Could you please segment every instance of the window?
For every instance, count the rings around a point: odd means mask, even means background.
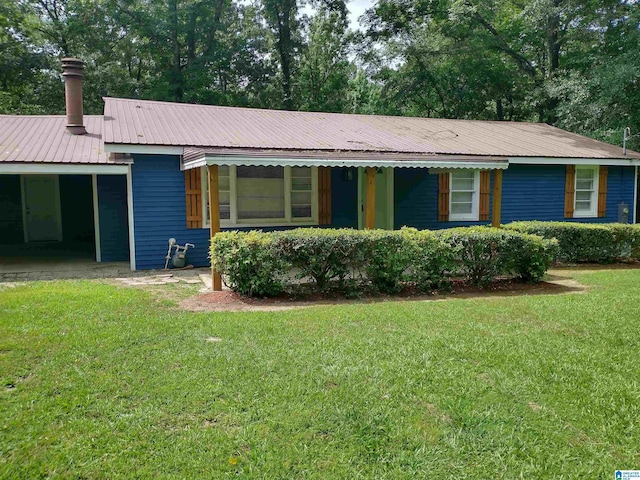
[[[457,170],[450,173],[450,197],[449,220],[468,221],[477,221],[479,218],[479,170]]]
[[[261,226],[295,224],[306,225],[318,224],[317,171],[316,167],[249,166],[218,166],[220,210],[221,226]],[[203,168],[202,180],[204,226],[209,227],[208,181],[205,166]]]
[[[574,208],[573,217],[597,217],[598,182],[599,180],[598,176],[599,170],[598,166],[576,166],[575,175],[575,185]]]

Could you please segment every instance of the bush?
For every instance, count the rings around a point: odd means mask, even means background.
[[[277,250],[276,238],[271,234],[258,231],[244,232],[232,231],[218,234],[212,238],[210,254],[213,268],[224,277],[227,286],[236,292],[250,296],[274,296],[284,292],[284,275],[290,268],[289,264],[282,257]]]
[[[420,290],[428,291],[450,287],[449,273],[455,268],[455,258],[453,249],[432,231],[424,230],[420,231],[414,228],[408,228],[404,227],[401,231],[404,236],[409,239],[412,250],[412,263],[409,271],[408,280],[413,281]]]
[[[366,232],[348,229],[335,229],[302,228],[298,229],[271,233],[278,246],[277,251],[294,269],[299,270],[298,279],[309,278],[315,283],[318,290],[325,291],[332,281],[338,281],[340,285],[344,286],[346,277],[356,275],[362,267],[364,260],[368,255],[366,251],[368,246]]]
[[[416,252],[409,236],[400,231],[373,230],[366,232],[367,244],[365,262],[365,271],[368,279],[377,290],[384,293],[397,293],[402,289],[406,271],[413,263]]]
[[[501,229],[486,227],[462,227],[439,231],[437,235],[450,246],[456,267],[454,274],[463,278],[476,285],[485,285],[500,276],[514,276],[529,281],[540,281],[555,256],[557,245],[556,240],[546,240],[538,236]]]
[[[379,292],[396,293],[409,283],[424,291],[448,286],[452,277],[461,277],[476,284],[485,284],[499,276],[516,277],[531,281],[540,281],[556,252],[558,242],[515,231],[478,227],[470,227],[435,232],[404,228],[399,231],[304,228],[278,232],[225,232],[217,234],[212,241],[211,256],[214,268],[223,275],[229,287],[242,294],[256,296],[270,296],[295,288],[295,279],[309,279],[316,290],[327,292],[330,288],[349,295],[372,286]]]
[[[619,224],[588,224],[572,222],[549,222],[529,221],[527,222],[515,222],[505,225],[504,228],[515,231],[538,235],[548,239],[554,238],[558,240],[558,248],[557,261],[573,263],[587,262],[594,263],[612,263],[622,259],[640,259],[640,229],[637,225]]]

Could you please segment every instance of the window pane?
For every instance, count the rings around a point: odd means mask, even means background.
[[[292,192],[291,195],[291,201],[292,205],[299,204],[311,204],[311,193],[309,192]]]
[[[585,180],[579,179],[576,182],[576,189],[579,190],[592,190],[593,188],[593,180],[589,179]]]
[[[451,192],[451,203],[467,203],[471,204],[473,200],[473,195],[475,195],[471,192]]]
[[[470,203],[452,203],[451,206],[451,213],[454,214],[471,214],[472,212],[472,204]]]
[[[310,218],[312,214],[311,207],[311,205],[292,205],[292,218]]]
[[[225,191],[229,191],[230,189],[230,180],[228,176],[219,176],[219,182],[218,189],[220,192]]]
[[[218,175],[221,176],[229,176],[230,168],[229,166],[219,166],[218,169]]]
[[[580,201],[576,201],[575,207],[575,211],[584,211],[588,212],[591,211],[591,202]]]
[[[462,179],[452,178],[452,190],[461,190],[474,191],[474,180],[472,177],[471,179],[463,178]]]
[[[268,166],[270,167],[242,166],[237,166],[237,179],[248,178],[276,178],[280,179],[284,178],[284,167]]]
[[[451,172],[452,179],[453,178],[462,178],[473,179],[475,175],[473,170],[456,170],[458,171]]]
[[[259,219],[284,218],[284,167],[237,167],[237,214],[239,220]]]
[[[311,168],[309,167],[292,167],[291,170],[292,177],[311,177]]]
[[[594,176],[595,170],[591,169],[576,169],[576,178],[579,180],[585,179],[589,180],[594,178]]]
[[[577,191],[576,194],[576,200],[579,201],[585,201],[590,202],[591,200],[592,193],[589,191]]]
[[[312,215],[311,204],[312,200],[311,197],[311,193],[301,192],[303,193],[296,192],[292,192],[291,197],[291,212],[292,218],[310,218]]]
[[[292,190],[301,190],[310,191],[311,189],[311,179],[310,177],[304,178],[298,178],[292,177]]]
[[[230,218],[230,206],[228,205],[223,205],[221,204],[219,209],[220,213],[220,219],[223,220],[229,220]]]

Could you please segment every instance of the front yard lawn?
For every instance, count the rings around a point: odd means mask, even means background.
[[[640,469],[640,270],[605,270],[596,272],[563,272],[589,287],[588,293],[438,301],[374,303],[270,312],[204,313],[183,312],[147,292],[90,281],[37,282],[14,288],[0,287],[0,478],[213,478],[242,476],[254,478],[573,478],[580,479],[613,478],[615,469]]]

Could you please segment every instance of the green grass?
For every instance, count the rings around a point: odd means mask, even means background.
[[[535,296],[320,307],[283,312],[193,313],[180,311],[147,292],[88,281],[40,282],[14,288],[0,288],[0,478],[366,478],[573,478],[580,479],[613,478],[614,469],[640,469],[640,269],[573,274],[590,289],[586,294]],[[207,337],[220,337],[220,342],[207,342]]]

